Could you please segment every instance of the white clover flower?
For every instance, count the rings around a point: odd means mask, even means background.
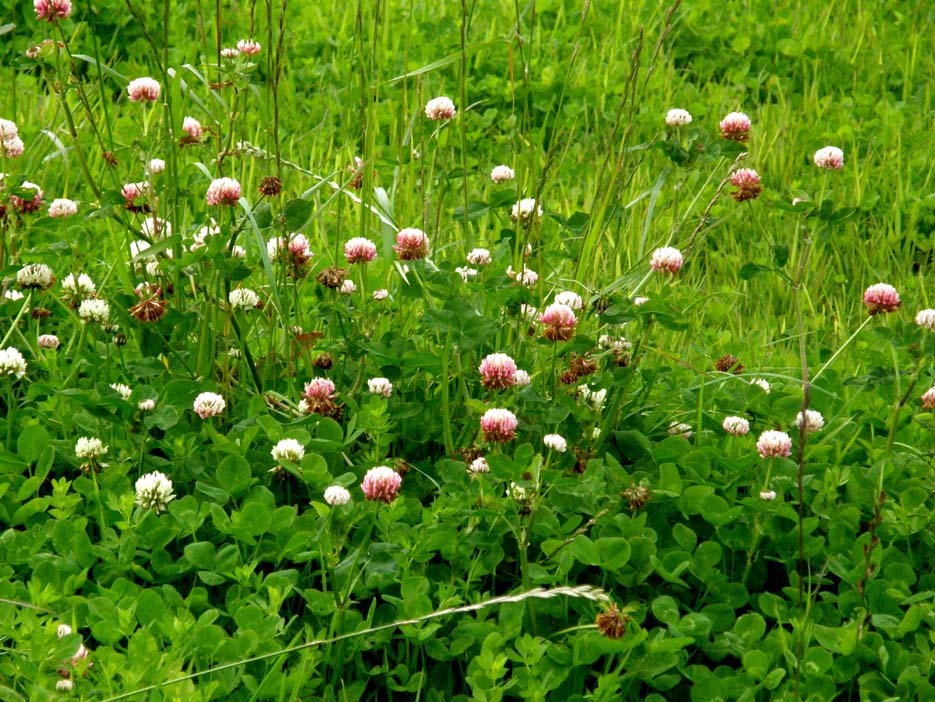
[[[644,304],[649,301],[649,297],[643,296],[638,296],[633,299],[633,304],[638,307]]]
[[[931,330],[935,330],[935,309],[925,309],[918,312],[915,318],[915,323],[920,327]]]
[[[136,497],[136,504],[146,509],[153,509],[158,513],[165,510],[169,502],[175,499],[172,481],[162,472],[156,471],[144,475],[135,482]]]
[[[54,350],[59,348],[60,344],[60,340],[56,335],[50,334],[42,334],[37,339],[37,343],[40,348]]]
[[[50,218],[66,218],[77,214],[78,210],[77,203],[69,199],[60,198],[53,200],[49,207],[48,214]]]
[[[553,302],[557,304],[564,304],[576,311],[583,309],[584,304],[580,295],[572,291],[562,291],[554,295]]]
[[[669,426],[667,432],[671,436],[680,436],[686,439],[691,438],[693,434],[692,428],[689,424],[673,421]]]
[[[462,279],[462,281],[466,283],[470,278],[474,277],[479,273],[476,269],[468,267],[456,267],[456,271]]]
[[[51,268],[45,264],[38,263],[26,265],[17,272],[16,278],[18,286],[23,288],[41,290],[45,290],[52,286],[55,281],[55,277]]]
[[[374,291],[372,296],[375,301],[380,301],[385,299],[388,297],[389,293],[387,289],[378,289]]]
[[[475,248],[467,254],[467,262],[473,265],[480,266],[490,265],[492,259],[491,254],[489,250],[485,248]]]
[[[123,400],[128,400],[132,393],[132,389],[128,385],[120,383],[113,383],[109,386],[114,390],[121,396]]]
[[[19,136],[17,124],[11,120],[0,118],[0,141],[7,141]]]
[[[162,159],[154,158],[150,160],[148,168],[150,174],[156,174],[160,173],[164,171],[166,166],[165,161]]]
[[[467,469],[472,478],[477,475],[490,472],[489,466],[485,458],[482,456],[473,460]]]
[[[692,121],[692,115],[686,110],[678,108],[672,108],[666,114],[665,121],[668,126],[682,126],[690,124]]]
[[[824,419],[821,413],[814,410],[808,409],[804,413],[800,412],[796,418],[796,424],[800,431],[804,428],[805,433],[812,433],[820,431],[824,426]]]
[[[272,449],[271,454],[273,459],[278,462],[288,461],[294,463],[299,463],[304,458],[305,452],[303,445],[295,439],[288,438],[280,440]]]
[[[235,309],[241,309],[245,311],[256,309],[259,302],[259,298],[255,292],[246,288],[238,288],[231,291],[228,299],[231,306]]]
[[[327,504],[334,506],[346,505],[350,502],[351,496],[349,491],[343,487],[337,485],[333,485],[324,490],[324,499]]]
[[[83,300],[80,304],[78,310],[79,319],[84,323],[99,323],[104,324],[109,321],[110,311],[108,303],[104,300],[97,298]]]
[[[96,293],[96,286],[92,279],[87,275],[83,273],[79,274],[77,278],[70,272],[62,281],[61,285],[63,290],[69,299],[78,300],[94,297]]]
[[[191,250],[196,250],[201,247],[205,246],[207,237],[218,235],[222,230],[213,217],[210,220],[210,224],[201,226],[197,232],[193,236],[193,242],[191,246]]]
[[[527,386],[531,384],[531,379],[529,374],[526,370],[518,369],[513,373],[513,382],[515,386],[522,387]]]
[[[493,182],[498,184],[503,182],[512,181],[515,176],[514,170],[508,166],[504,165],[498,165],[491,170],[490,177]]]
[[[76,457],[86,459],[93,459],[105,455],[108,451],[108,447],[104,446],[100,439],[93,437],[81,437],[76,441],[75,450]]]
[[[368,379],[368,389],[370,393],[380,395],[388,399],[392,395],[393,389],[393,385],[387,378],[379,377]]]
[[[511,219],[518,220],[523,223],[527,223],[538,220],[543,214],[543,209],[534,198],[524,198],[514,204],[511,210]]]
[[[508,277],[514,280],[518,283],[528,288],[534,287],[538,280],[538,274],[533,270],[529,268],[524,264],[522,272],[518,273],[513,270],[512,266],[508,266],[505,272]]]
[[[518,502],[526,502],[528,499],[528,493],[527,489],[519,485],[515,482],[512,481],[506,491],[507,496]]]
[[[58,625],[56,633],[57,633],[57,638],[61,639],[73,633],[72,627],[67,624],[63,623],[63,624]]]
[[[772,501],[776,499],[777,493],[772,490],[767,490],[765,491],[761,491],[759,495],[760,499],[764,501]]]
[[[813,160],[818,167],[826,169],[839,170],[844,166],[844,153],[842,149],[834,146],[825,146],[814,153]]]
[[[620,355],[631,351],[633,345],[630,341],[623,337],[616,337],[606,334],[599,336],[598,343],[600,347],[610,350],[616,355]]]
[[[14,347],[0,349],[0,376],[13,376],[18,379],[25,375],[27,367],[27,363],[21,353]]]
[[[285,247],[286,243],[285,239],[281,237],[271,237],[267,242],[266,246],[267,250],[267,254],[271,261],[275,259],[279,254],[280,250]]]
[[[4,299],[12,301],[18,301],[24,299],[25,295],[17,290],[11,289],[4,292]]]
[[[170,222],[154,216],[145,218],[141,226],[141,231],[144,236],[154,239],[164,239],[170,237],[172,233],[172,226]]]
[[[557,452],[564,453],[567,449],[567,442],[560,434],[546,434],[543,440],[546,447]]]
[[[585,384],[578,386],[579,394],[582,400],[591,407],[594,411],[599,412],[603,410],[606,399],[607,389],[601,389],[593,391]]]
[[[727,416],[722,423],[722,427],[726,433],[736,436],[739,436],[748,434],[750,429],[748,420],[742,417],[736,416]]]
[[[341,285],[339,293],[343,295],[349,295],[353,294],[356,290],[356,286],[352,279],[345,279]]]
[[[536,307],[524,303],[520,305],[520,316],[524,319],[530,322],[534,322],[538,321],[539,313]]]
[[[210,392],[201,392],[195,399],[193,403],[193,409],[200,418],[204,419],[221,414],[226,409],[226,403],[224,399],[221,395]]]
[[[759,387],[768,395],[771,391],[771,387],[768,381],[761,378],[757,378],[750,381],[750,384],[755,385]]]
[[[138,409],[143,412],[150,412],[154,410],[156,405],[156,401],[151,398],[146,399],[138,401]]]
[[[449,120],[455,117],[456,113],[456,109],[452,100],[445,96],[439,96],[428,101],[425,107],[425,113],[428,118],[432,120]]]
[[[242,259],[246,257],[247,253],[245,248],[239,245],[235,245],[229,250],[231,258],[237,258]]]

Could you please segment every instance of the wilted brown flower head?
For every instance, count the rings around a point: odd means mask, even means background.
[[[320,271],[316,278],[318,282],[327,287],[332,289],[336,289],[340,288],[344,281],[347,273],[346,269],[335,267],[329,267]]]
[[[332,356],[328,353],[322,353],[313,358],[313,366],[326,370],[332,368],[333,364]]]
[[[129,311],[132,316],[139,321],[145,323],[152,323],[158,321],[165,314],[167,303],[162,297],[162,288],[149,283],[145,283],[138,286],[134,291],[140,300],[140,302],[130,307]]]
[[[576,374],[578,378],[584,377],[593,374],[597,369],[597,364],[590,356],[587,352],[580,355],[573,352],[571,355],[571,360],[569,364],[569,369]]]
[[[724,354],[717,360],[715,368],[720,372],[731,372],[734,374],[741,374],[745,368],[740,359],[730,354]]]
[[[282,182],[279,178],[272,176],[267,176],[262,179],[260,184],[258,187],[258,192],[264,196],[271,197],[275,196],[282,192],[283,186]]]
[[[412,468],[412,465],[404,459],[400,458],[395,460],[392,467],[395,472],[401,476],[399,477],[405,477]]]
[[[625,613],[621,612],[615,603],[611,603],[607,611],[599,614],[596,619],[596,625],[601,634],[610,639],[619,639],[623,637],[626,632],[626,624],[631,618]]]
[[[590,449],[583,449],[575,446],[574,450],[576,461],[572,471],[579,474],[584,473],[587,468],[587,464],[589,459],[593,458],[594,452]]]
[[[652,496],[650,488],[643,482],[638,485],[631,484],[631,486],[623,491],[622,497],[628,500],[631,511],[635,511],[642,508],[651,500]]]

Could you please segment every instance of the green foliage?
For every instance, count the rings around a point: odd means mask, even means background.
[[[928,8],[750,3],[743,10],[703,0],[663,10],[655,3],[318,3],[304,7],[240,4],[217,16],[205,2],[121,3],[75,3],[71,18],[45,23],[23,2],[0,25],[1,117],[16,122],[26,150],[17,158],[0,146],[0,348],[22,352],[0,363],[0,638],[0,699],[11,700],[79,699],[536,701],[929,699],[932,695],[933,391],[934,325],[911,317],[929,305],[933,217],[928,151],[932,61],[916,30],[932,22]],[[881,280],[897,285],[905,307],[868,315],[860,291]],[[717,120],[738,109],[753,120],[747,142],[722,139]],[[743,202],[729,177],[741,166],[759,171],[764,190]],[[148,74],[162,85],[155,104],[128,101],[128,82]],[[205,192],[220,177],[236,178],[242,191],[226,205],[208,205]],[[652,252],[669,245],[685,254],[677,275],[650,270]],[[368,471],[380,465],[401,476],[401,491],[374,495]],[[519,426],[496,437],[480,420],[493,407],[514,412]],[[575,325],[551,325],[540,317],[560,294],[574,306]],[[844,148],[843,171],[818,170],[811,155],[827,143]],[[527,374],[482,377],[481,363],[505,353]],[[761,459],[756,436],[787,431],[792,448]],[[429,238],[426,258],[397,241],[398,230],[415,226]],[[455,119],[430,120],[423,106],[438,94],[454,100]],[[357,236],[373,242],[374,260],[348,260],[343,246]],[[26,264],[48,264],[58,280],[46,286],[22,278]],[[805,405],[824,418],[816,432],[800,432],[794,420]],[[59,196],[78,201],[77,216],[51,217],[47,204]],[[533,591],[582,585],[607,593],[552,597]],[[263,45],[257,55],[218,52],[252,36]],[[665,125],[671,107],[689,108],[690,125]],[[503,162],[516,172],[511,182],[493,183],[490,169]],[[44,190],[42,207],[30,212],[31,181]],[[730,416],[747,420],[750,432],[727,432]],[[107,301],[107,320],[88,317],[88,308]]]

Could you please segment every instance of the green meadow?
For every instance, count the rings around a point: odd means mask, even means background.
[[[35,0],[0,11],[0,700],[438,702],[918,701],[934,698],[935,345],[932,10],[925,3],[542,0],[252,2]]]

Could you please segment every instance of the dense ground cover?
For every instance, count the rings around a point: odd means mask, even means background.
[[[0,698],[112,700],[893,700],[930,698],[935,625],[932,518],[935,304],[930,300],[935,206],[928,142],[933,117],[931,11],[921,4],[767,3],[377,2],[283,5],[36,1],[0,17],[0,277],[0,441]]]

